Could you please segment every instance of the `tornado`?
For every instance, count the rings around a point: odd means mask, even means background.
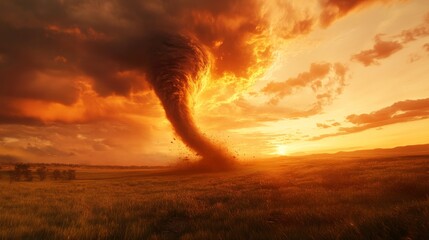
[[[215,144],[200,131],[195,122],[193,115],[193,111],[192,94],[199,90],[202,78],[210,69],[210,61],[205,49],[192,39],[181,35],[175,35],[159,34],[152,38],[148,45],[147,54],[146,72],[147,78],[161,102],[165,112],[166,116],[172,125],[175,131],[184,144],[201,156],[200,164],[205,167],[215,170],[219,170],[231,168],[234,164],[234,159],[225,149]]]

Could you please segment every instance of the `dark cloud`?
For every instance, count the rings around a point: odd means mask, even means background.
[[[65,104],[70,104],[76,101],[78,96],[78,90],[74,87],[72,76],[76,74],[66,65],[54,62],[55,57],[60,51],[57,42],[44,37],[44,33],[43,29],[18,29],[5,25],[0,21],[0,49],[0,53],[2,57],[0,63],[0,94],[4,97],[27,98],[58,102]]]
[[[347,122],[352,124],[354,126],[348,127],[340,127],[338,132],[334,133],[321,135],[313,138],[310,140],[319,140],[324,138],[342,135],[364,131],[370,129],[381,127],[387,125],[398,123],[407,122],[429,118],[429,98],[424,99],[408,100],[397,102],[389,106],[367,114],[353,114],[346,117]]]
[[[53,102],[69,106],[79,101],[81,90],[78,82],[85,76],[97,94],[103,97],[114,95],[129,97],[132,93],[147,89],[145,65],[148,61],[146,51],[154,40],[155,33],[178,34],[193,39],[209,53],[211,64],[210,70],[214,80],[229,74],[241,79],[249,79],[255,69],[262,68],[270,63],[272,50],[269,34],[273,33],[282,38],[290,38],[309,33],[317,21],[317,17],[307,13],[300,14],[291,4],[284,2],[275,3],[275,11],[282,13],[277,25],[272,23],[270,17],[262,11],[264,2],[254,0],[230,0],[208,1],[185,0],[171,1],[119,1],[109,0],[105,1],[91,0],[61,1],[52,0],[38,1],[5,0],[0,2],[0,81],[0,95],[9,103],[19,99]],[[338,1],[321,1],[323,15],[330,16],[335,11],[342,16],[363,3],[373,1],[350,1],[354,3],[342,3]]]
[[[41,107],[40,101],[72,106],[76,109],[75,115],[66,118],[64,122],[80,122],[94,117],[85,106],[78,106],[83,94],[79,89],[79,79],[87,77],[92,89],[100,96],[105,97],[116,95],[128,97],[133,93],[144,90],[143,78],[148,81],[163,105],[167,117],[184,143],[206,159],[230,161],[232,158],[206,138],[199,130],[194,122],[191,95],[202,83],[198,81],[209,71],[214,80],[229,74],[236,79],[250,79],[256,70],[268,64],[271,58],[271,45],[269,39],[269,18],[263,14],[261,2],[254,0],[221,0],[214,2],[207,2],[191,0],[146,2],[138,1],[59,1],[27,2],[9,0],[1,3],[0,18],[1,34],[7,36],[0,44],[7,48],[0,48],[2,63],[0,71],[3,94],[6,103],[18,100],[19,104],[11,103],[16,114],[0,114],[10,118],[17,118],[21,112],[28,117],[37,117],[33,110],[23,109],[32,104],[40,108],[40,118],[44,121],[60,121],[59,114],[67,115],[64,107],[52,104],[45,107],[56,109],[48,112]],[[311,19],[296,22],[289,35],[295,35],[308,32],[312,25]],[[8,14],[12,9],[16,15]],[[41,150],[31,148],[32,152]]]
[[[132,1],[120,2],[111,0],[102,2],[94,0],[86,1],[21,1],[5,0],[0,3],[0,88],[0,94],[3,108],[0,113],[7,123],[11,119],[27,121],[28,116],[18,116],[21,112],[14,102],[18,100],[32,100],[57,103],[69,106],[77,103],[82,95],[79,83],[84,76],[97,94],[103,97],[114,95],[129,97],[131,93],[147,89],[148,85],[143,81],[146,77],[147,65],[151,60],[147,53],[153,45],[166,35],[181,35],[194,40],[210,54],[211,72],[215,79],[227,73],[245,79],[252,73],[249,69],[253,66],[260,66],[270,60],[270,46],[267,40],[268,22],[261,12],[261,5],[260,1],[222,0],[213,2],[189,0],[171,1]],[[305,28],[302,21],[294,31]],[[13,110],[14,114],[2,110],[7,108]]]
[[[382,40],[380,35],[375,36],[375,43],[372,49],[362,51],[359,53],[352,56],[352,59],[361,62],[364,66],[368,66],[376,64],[378,64],[378,60],[384,59],[387,58],[403,48],[402,44],[396,41],[384,41]]]
[[[143,1],[89,0],[63,1],[52,0],[40,1],[5,0],[0,2],[0,104],[0,122],[8,123],[12,122],[29,123],[33,121],[48,122],[83,123],[95,120],[115,118],[126,110],[114,106],[122,104],[134,106],[134,96],[153,88],[176,132],[186,144],[203,156],[220,157],[212,151],[215,147],[200,133],[192,117],[192,104],[190,96],[202,83],[198,80],[208,72],[214,81],[226,81],[224,77],[229,76],[232,81],[245,86],[268,66],[272,58],[272,34],[280,38],[292,38],[310,32],[318,18],[307,14],[293,14],[286,27],[273,28],[270,15],[265,12],[264,1],[252,0],[228,0],[208,1],[186,0]],[[297,111],[296,116],[318,112],[343,90],[346,68],[340,64],[314,64],[308,73],[304,73],[284,84],[282,91],[270,90],[271,86],[266,86],[265,93],[272,96],[273,103],[301,88],[312,88],[316,101],[307,111]],[[322,1],[328,23],[363,4],[358,3],[347,6],[336,1]],[[42,148],[28,148],[27,151],[40,152]],[[333,17],[334,8],[339,8],[338,17]],[[45,155],[55,151],[49,148]],[[148,106],[140,102],[138,107]],[[295,12],[292,7],[286,12]]]
[[[73,87],[73,81],[64,77],[79,74],[87,74],[94,78],[95,87],[101,95],[116,94],[124,95],[139,88],[139,81],[119,76],[119,72],[131,69],[140,69],[147,37],[154,32],[178,33],[192,36],[209,49],[214,58],[214,73],[219,76],[226,72],[231,72],[238,76],[248,77],[248,68],[258,62],[258,57],[268,57],[270,53],[270,46],[263,46],[263,37],[268,29],[268,20],[261,12],[261,5],[260,1],[228,0],[221,0],[213,2],[189,0],[171,1],[128,1],[124,2],[112,1],[81,0],[75,1],[23,1],[5,0],[0,3],[0,35],[0,53],[2,57],[0,72],[2,79],[2,94],[20,94],[24,97],[50,100],[70,104],[77,100],[77,91]],[[305,16],[295,19],[291,27],[281,29],[280,35],[286,37],[308,33],[314,23],[313,16]],[[342,16],[355,7],[371,1],[332,1],[320,1],[325,15],[337,8]],[[45,80],[51,83],[49,87],[42,83],[38,87],[33,78],[44,78],[38,74],[53,76],[57,81]],[[280,4],[288,13],[293,11],[289,5]],[[20,84],[9,84],[13,81]]]

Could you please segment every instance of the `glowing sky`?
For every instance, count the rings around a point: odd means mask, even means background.
[[[156,96],[145,78],[145,72],[140,68],[142,36],[152,31],[174,32],[191,37],[205,48],[211,59],[210,73],[203,79],[203,89],[193,94],[196,121],[201,131],[216,142],[226,146],[241,159],[310,153],[330,152],[429,143],[429,6],[426,0],[362,0],[344,1],[338,0],[286,1],[231,0],[205,1],[190,0],[118,1],[72,1],[52,0],[40,2],[30,1],[3,0],[0,4],[0,160],[109,164],[162,165],[180,157],[193,156],[175,134]]]

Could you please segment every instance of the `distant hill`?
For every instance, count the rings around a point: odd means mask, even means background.
[[[335,153],[315,154],[299,156],[295,156],[298,158],[302,157],[323,158],[371,158],[390,157],[413,156],[429,156],[429,144],[423,144],[419,145],[415,145],[401,146],[393,148],[383,148],[371,149],[352,151],[342,151]]]
[[[1,155],[0,153],[0,164],[11,164],[19,162],[21,162],[23,161],[19,158],[15,156],[9,155]]]

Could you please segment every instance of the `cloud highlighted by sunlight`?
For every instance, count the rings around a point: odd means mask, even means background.
[[[340,127],[338,132],[329,134],[325,134],[315,137],[311,138],[311,140],[319,140],[324,138],[348,134],[364,131],[370,129],[398,123],[414,121],[429,118],[429,98],[421,99],[400,101],[393,104],[392,105],[367,114],[353,114],[346,117],[347,122],[352,124],[354,126],[348,127]]]

